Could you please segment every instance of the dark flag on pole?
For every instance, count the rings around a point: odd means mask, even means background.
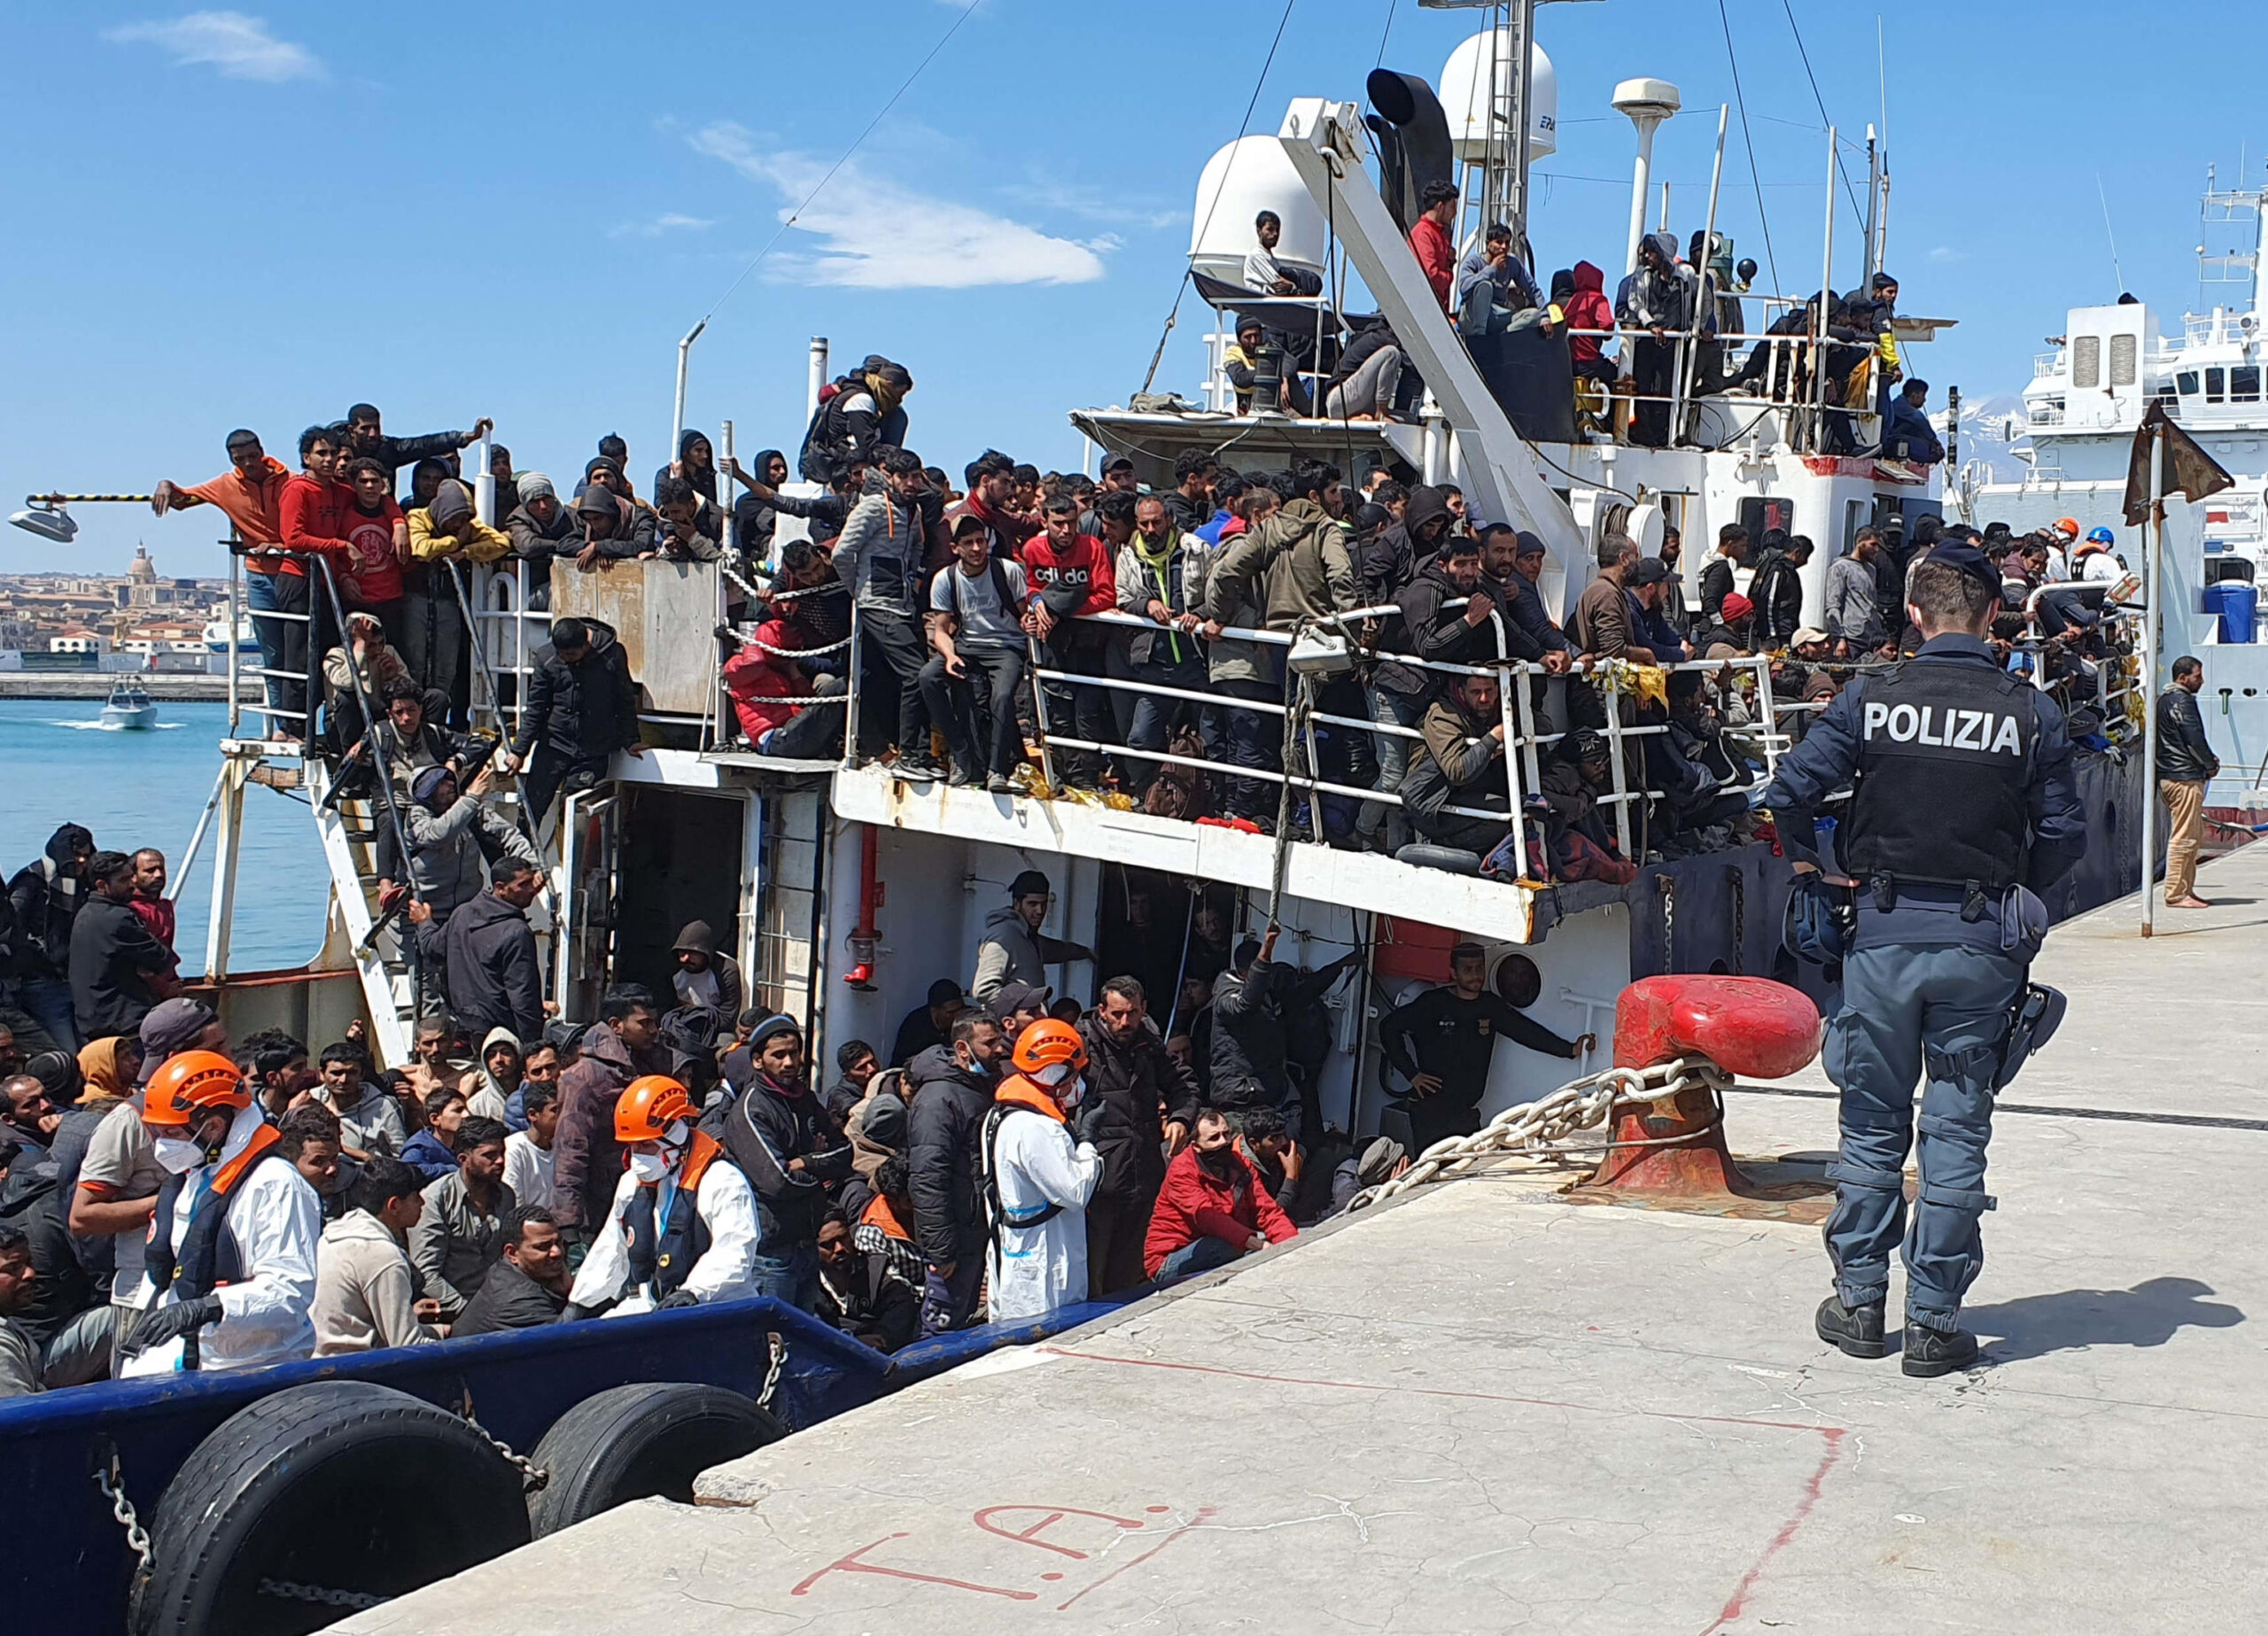
[[[2153,432],[2163,427],[2164,442],[2162,472],[2163,494],[2168,496],[2179,492],[2194,502],[2233,485],[2233,478],[2167,416],[2163,402],[2152,401],[2133,439],[2124,502],[2124,521],[2131,526],[2141,526],[2149,517],[2151,500],[2150,451]]]

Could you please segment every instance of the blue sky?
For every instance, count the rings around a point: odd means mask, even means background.
[[[0,122],[12,165],[12,252],[0,260],[0,498],[50,488],[124,490],[213,475],[228,430],[250,424],[287,461],[299,428],[368,398],[403,432],[460,426],[490,414],[523,467],[572,472],[607,430],[627,437],[641,489],[664,454],[676,340],[719,296],[961,11],[957,0],[867,0],[860,5],[390,5],[382,28],[356,10],[242,1],[242,12],[97,0],[75,7],[10,7],[11,90]],[[806,215],[726,303],[695,351],[688,421],[711,431],[729,416],[743,452],[799,438],[808,338],[828,335],[841,360],[880,350],[910,365],[913,446],[951,469],[990,444],[1047,467],[1076,461],[1067,407],[1122,400],[1138,387],[1182,270],[1198,169],[1236,129],[1282,8],[1275,0],[1155,0],[1138,5],[984,0]],[[2260,176],[2268,130],[2248,130],[2249,95],[2202,82],[2191,52],[2137,48],[2131,11],[2081,0],[2054,6],[1906,4],[1888,30],[1892,266],[1907,311],[1961,320],[1916,365],[1972,398],[2018,390],[2067,306],[2117,294],[2097,181],[2108,202],[2128,286],[2170,314],[2195,301],[2196,199],[2208,162]],[[1619,256],[1628,208],[1629,126],[1605,105],[1616,80],[1647,74],[1678,82],[1688,112],[1663,129],[1655,160],[1682,239],[1704,210],[1717,105],[1733,93],[1716,7],[1607,0],[1544,6],[1538,36],[1559,68],[1561,133],[1534,229],[1543,268]],[[1728,0],[1773,244],[1787,288],[1818,282],[1823,125],[1780,0]],[[1293,94],[1357,97],[1392,12],[1387,62],[1433,77],[1472,16],[1385,0],[1298,0],[1253,124],[1271,131]],[[0,532],[0,570],[120,568],[141,538],[169,571],[220,572],[206,512],[158,521],[140,508],[87,508],[73,547]],[[1851,136],[1880,118],[1873,10],[1796,6],[1829,114]],[[1720,216],[1744,254],[1765,255],[1736,119]],[[1185,304],[1159,384],[1195,395],[1201,310]],[[2193,39],[2240,41],[2256,19],[2234,4],[2188,4],[2181,17]],[[1857,281],[1855,218],[1838,221],[1837,284]]]

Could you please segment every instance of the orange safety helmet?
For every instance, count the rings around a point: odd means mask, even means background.
[[[142,1119],[150,1125],[187,1128],[204,1113],[224,1109],[237,1112],[251,1105],[252,1093],[240,1069],[225,1056],[212,1051],[197,1050],[180,1053],[165,1060],[151,1076],[145,1089]]]
[[[1016,1069],[1048,1082],[1060,1075],[1045,1076],[1045,1071],[1068,1063],[1074,1071],[1084,1071],[1089,1063],[1085,1043],[1074,1025],[1053,1018],[1043,1018],[1026,1027],[1013,1047],[1012,1062]]]
[[[2053,526],[2055,531],[2068,538],[2075,539],[2080,534],[2080,526],[2077,519],[2067,516],[2057,519]]]
[[[672,1122],[696,1120],[697,1113],[684,1085],[672,1077],[651,1074],[634,1080],[621,1095],[615,1110],[614,1127],[616,1140],[624,1144],[661,1140]]]

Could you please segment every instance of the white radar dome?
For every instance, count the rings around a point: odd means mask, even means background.
[[[1246,256],[1257,246],[1254,223],[1261,210],[1274,210],[1282,223],[1282,236],[1276,252],[1278,260],[1319,273],[1324,270],[1325,229],[1324,219],[1276,136],[1254,134],[1220,149],[1205,165],[1196,190],[1189,256],[1193,269],[1226,282],[1241,283]]]
[[[1487,157],[1493,107],[1506,105],[1517,91],[1517,58],[1512,29],[1501,27],[1473,35],[1453,50],[1441,73],[1439,96],[1447,114],[1456,156],[1464,162],[1480,162]],[[1531,159],[1555,153],[1557,105],[1556,70],[1540,44],[1533,50],[1529,115],[1528,149]],[[1492,97],[1490,68],[1495,68]]]

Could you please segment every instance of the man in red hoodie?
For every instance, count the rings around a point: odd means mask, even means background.
[[[1410,228],[1410,243],[1444,313],[1449,313],[1457,257],[1451,232],[1460,193],[1453,183],[1439,180],[1427,183],[1420,195],[1421,214]]]
[[[1050,667],[1081,675],[1104,675],[1106,654],[1114,634],[1106,627],[1080,622],[1077,616],[1115,610],[1116,598],[1114,562],[1102,541],[1078,530],[1079,505],[1068,493],[1058,493],[1043,507],[1043,531],[1024,543],[1020,556],[1034,596],[1026,615],[1028,630],[1044,644]],[[1113,742],[1117,722],[1104,689],[1046,683],[1048,721],[1052,733],[1098,743]],[[1056,778],[1068,785],[1091,788],[1100,783],[1102,759],[1092,751],[1076,749],[1053,757]]]
[[[1226,1115],[1211,1108],[1199,1113],[1192,1142],[1169,1162],[1143,1248],[1146,1273],[1153,1279],[1182,1277],[1214,1269],[1244,1255],[1296,1237],[1297,1229],[1274,1200],[1255,1168],[1238,1150]]]

